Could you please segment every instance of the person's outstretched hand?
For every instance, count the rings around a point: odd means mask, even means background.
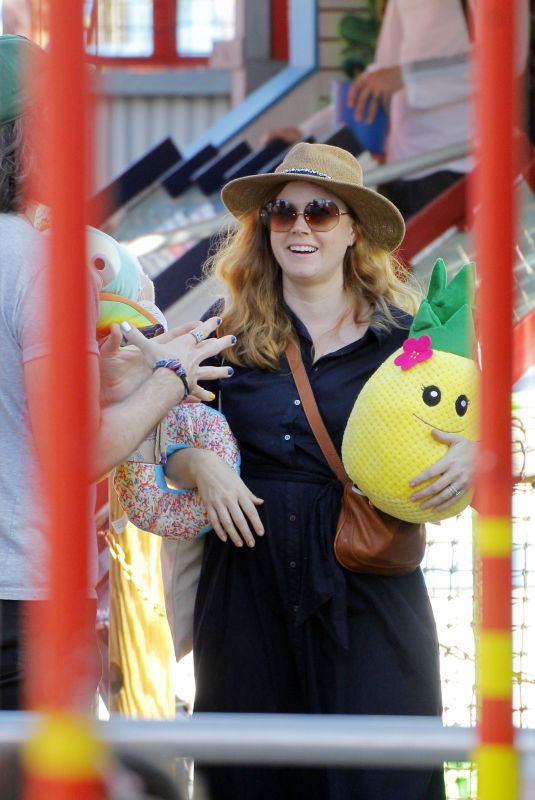
[[[118,324],[112,323],[109,336],[104,340],[99,353],[100,379],[100,401],[102,406],[120,402],[132,393],[150,376],[152,371],[146,359],[138,347],[131,345],[121,347],[123,335]],[[185,323],[167,332],[158,337],[160,343],[166,343],[188,332],[201,324],[198,320]]]
[[[403,77],[399,66],[367,71],[360,74],[353,82],[349,89],[347,97],[347,106],[355,108],[355,117],[358,121],[362,121],[367,106],[367,112],[365,122],[371,125],[376,115],[380,103],[387,112],[391,95],[403,87]]]
[[[146,339],[140,331],[127,323],[121,323],[121,331],[128,344],[137,345],[151,370],[156,360],[178,359],[185,371],[190,393],[202,400],[213,400],[212,394],[198,385],[200,380],[215,380],[228,377],[234,373],[231,367],[201,366],[202,362],[214,356],[235,343],[236,339],[233,335],[208,338],[217,328],[221,322],[220,318],[213,317],[203,322],[199,323],[192,330],[169,339],[169,335]]]

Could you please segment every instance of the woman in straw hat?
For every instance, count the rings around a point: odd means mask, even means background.
[[[223,201],[240,223],[212,259],[212,269],[227,287],[222,328],[237,332],[238,344],[224,356],[235,372],[231,380],[214,388],[242,451],[241,478],[206,451],[185,449],[168,458],[167,475],[181,486],[197,486],[217,535],[207,537],[197,600],[194,639],[197,711],[440,715],[441,705],[436,632],[421,570],[398,578],[350,573],[338,566],[333,553],[333,539],[340,507],[341,485],[331,471],[306,420],[284,350],[291,340],[298,346],[324,422],[338,450],[352,405],[367,379],[406,337],[417,295],[397,277],[400,268],[392,254],[404,235],[403,219],[391,202],[363,186],[360,165],[350,153],[329,145],[300,143],[293,147],[275,173],[235,179],[223,188]],[[277,769],[240,767],[207,769],[212,800],[300,800],[438,800],[444,793],[442,771]]]

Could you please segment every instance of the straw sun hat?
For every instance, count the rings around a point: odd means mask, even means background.
[[[391,202],[378,193],[363,186],[362,170],[356,158],[346,150],[326,144],[313,144],[301,142],[295,145],[287,154],[275,172],[239,178],[229,182],[222,190],[222,199],[228,210],[238,219],[255,208],[260,208],[275,196],[277,191],[290,181],[304,181],[321,186],[341,199],[353,213],[372,241],[390,251],[394,250],[404,237],[405,227],[401,214]]]

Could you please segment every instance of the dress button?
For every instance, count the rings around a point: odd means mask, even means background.
[[[287,434],[284,437],[285,440],[288,441],[291,439],[291,435]]]
[[[289,564],[290,568],[294,569],[297,565],[295,561],[290,561]]]
[[[296,515],[294,514],[290,514],[289,517],[289,521],[294,522],[296,519]]]
[[[302,404],[301,403],[300,399],[295,399],[294,401],[294,405],[298,406]]]

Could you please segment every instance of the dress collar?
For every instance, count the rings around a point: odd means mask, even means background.
[[[371,321],[368,329],[362,338],[350,343],[347,347],[362,341],[370,334],[374,336],[379,344],[391,333],[391,324],[382,309],[376,307],[372,315]],[[308,330],[304,324],[292,309],[283,301],[284,308],[290,318],[298,336],[312,344],[312,339]],[[412,317],[394,306],[389,306],[394,318],[399,320],[403,327],[407,326],[408,331]]]

